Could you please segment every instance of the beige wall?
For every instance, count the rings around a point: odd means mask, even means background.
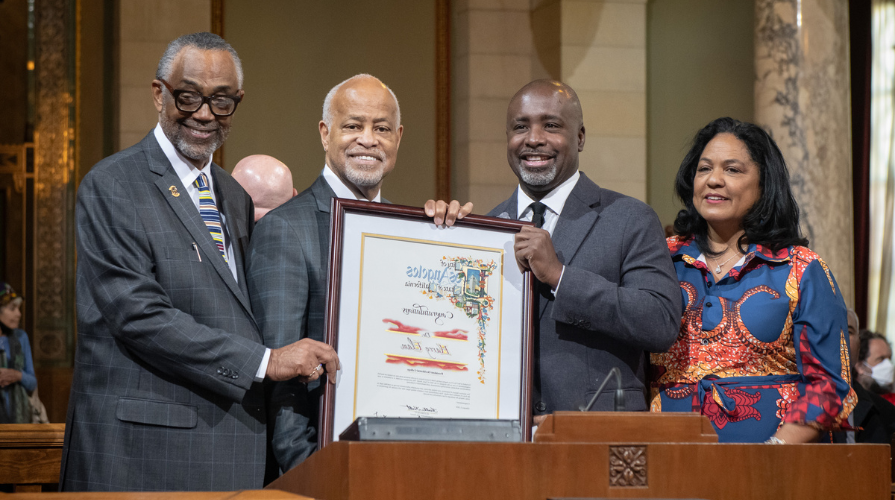
[[[324,97],[332,86],[358,73],[369,73],[382,79],[396,94],[400,102],[404,132],[395,169],[384,184],[383,195],[391,201],[402,204],[419,205],[435,195],[435,33],[435,2],[412,0],[319,2],[226,0],[224,5],[225,19],[224,35],[240,54],[244,65],[246,98],[239,108],[225,150],[225,166],[230,171],[238,160],[250,154],[269,154],[286,163],[292,171],[295,187],[300,191],[312,183],[325,165],[318,129]]]
[[[456,0],[452,4],[452,194],[454,198],[475,203],[475,213],[486,213],[510,195],[518,182],[506,160],[506,114],[507,104],[516,91],[532,79],[532,36],[530,28],[529,0]]]
[[[118,104],[117,130],[115,150],[124,149],[140,141],[158,122],[158,115],[152,102],[151,86],[159,60],[168,44],[181,35],[209,30],[211,26],[211,0],[119,0],[118,5],[118,28],[116,32],[118,70],[117,74]]]
[[[754,111],[754,0],[650,0],[647,7],[648,128],[647,141],[648,163],[648,202],[658,214],[663,225],[671,224],[681,207],[673,193],[674,179],[681,161],[689,148],[689,143],[699,129],[715,118],[726,116],[752,122]]]
[[[587,136],[585,148],[580,157],[579,169],[601,186],[647,202],[646,147],[646,0],[558,0],[542,2],[533,14],[539,18],[542,11],[556,10],[560,23],[558,78],[573,86],[581,102]],[[542,61],[549,65],[543,56],[551,51],[537,47]]]
[[[692,134],[711,119],[725,115],[752,121],[754,104],[753,0],[608,0],[455,0],[452,4],[452,184],[454,198],[476,201],[478,212],[485,212],[507,197],[517,182],[505,161],[505,110],[512,93],[535,77],[561,77],[578,90],[584,106],[588,140],[580,165],[598,184],[649,201],[664,224],[671,224],[679,207],[673,196],[673,179]],[[295,187],[302,191],[319,174],[324,162],[317,126],[325,93],[335,84],[357,73],[370,72],[392,87],[401,102],[405,132],[396,169],[385,183],[384,195],[393,202],[418,205],[434,195],[435,2],[396,0],[380,2],[374,10],[358,0],[356,15],[346,16],[346,3],[225,0],[225,36],[243,57],[247,97],[239,109],[225,151],[224,167],[230,169],[245,155],[263,153],[279,158],[292,168]],[[210,0],[120,0],[118,6],[116,98],[115,149],[122,149],[138,142],[157,121],[148,86],[166,44],[181,34],[210,28]],[[382,28],[391,36],[381,38]]]
[[[478,212],[486,212],[508,197],[518,183],[506,161],[506,110],[509,100],[519,88],[535,78],[562,79],[575,88],[581,100],[587,137],[585,148],[581,154],[579,168],[602,186],[646,200],[646,79],[645,0],[468,0],[453,2],[453,103],[453,186],[455,198],[474,201]]]

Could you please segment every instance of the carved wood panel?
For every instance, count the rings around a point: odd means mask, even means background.
[[[643,487],[647,486],[647,446],[609,446],[609,483],[611,487]]]

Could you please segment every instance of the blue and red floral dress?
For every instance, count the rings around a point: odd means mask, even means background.
[[[722,442],[763,442],[775,433],[782,423],[806,424],[824,432],[848,427],[847,418],[858,400],[850,385],[846,306],[829,268],[816,254],[804,247],[797,246],[785,248],[775,253],[759,245],[750,245],[743,261],[716,283],[704,261],[698,260],[701,253],[694,240],[671,237],[668,242],[681,288],[684,310],[678,339],[668,352],[652,354],[651,411],[700,412],[711,420]]]

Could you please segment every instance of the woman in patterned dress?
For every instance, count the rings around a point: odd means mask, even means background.
[[[679,337],[668,353],[652,354],[651,411],[701,412],[709,417],[722,442],[804,443],[817,441],[833,431],[847,426],[847,418],[857,399],[850,386],[846,305],[828,266],[810,249],[799,228],[799,210],[790,188],[788,172],[782,154],[772,138],[758,126],[721,117],[699,131],[677,174],[675,190],[686,207],[678,215],[668,243],[680,283],[684,309]]]

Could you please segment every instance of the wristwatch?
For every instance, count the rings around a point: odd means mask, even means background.
[[[772,436],[766,440],[764,444],[785,444],[787,443],[783,440],[775,436]]]

